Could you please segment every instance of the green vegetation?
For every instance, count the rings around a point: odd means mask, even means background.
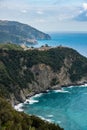
[[[16,45],[11,43],[6,43],[8,44],[0,44],[0,49],[7,50],[23,50],[20,45]]]
[[[87,60],[85,58],[79,57],[81,58],[76,59],[73,63],[69,71],[71,80],[74,82],[81,79],[83,77],[87,76]]]
[[[33,116],[29,116],[23,113],[20,113],[14,110],[13,109],[10,104],[6,101],[4,99],[0,98],[0,130],[64,130],[57,125],[50,123],[47,122],[40,119],[40,118]]]
[[[49,35],[42,32],[26,24],[24,24],[14,21],[5,21],[7,20],[3,21],[5,20],[1,21],[0,19],[0,43],[5,43],[9,42],[19,44],[23,43],[30,44],[35,44],[38,42],[35,40],[40,39],[50,39],[50,36]]]
[[[3,95],[4,92],[2,91],[6,91],[6,95],[5,93],[6,98],[9,97],[10,93],[14,93],[17,98],[18,96],[18,100],[21,101],[21,100],[19,97],[19,93],[21,89],[26,88],[27,88],[29,83],[33,83],[34,80],[37,84],[37,81],[35,80],[35,76],[32,71],[31,68],[34,65],[40,64],[42,63],[50,66],[56,74],[56,72],[60,72],[62,66],[66,68],[67,68],[72,82],[76,82],[82,78],[83,77],[87,76],[87,58],[84,57],[79,54],[79,53],[72,49],[68,48],[61,47],[49,49],[49,50],[40,51],[35,49],[33,50],[23,51],[19,46],[11,44],[7,44],[5,45],[1,45],[0,48],[0,91],[1,91]],[[58,79],[54,78],[51,82],[51,85],[55,85],[59,83]],[[67,60],[71,66],[68,65],[68,69],[66,64],[65,63],[65,59],[67,59]]]
[[[35,75],[34,74],[31,68],[35,65],[40,64],[42,64],[49,65],[55,73],[55,74],[60,72],[61,68],[62,67],[63,67],[67,68],[68,72],[68,73],[70,76],[71,81],[75,83],[76,82],[80,80],[81,78],[86,77],[87,77],[87,58],[84,57],[79,54],[79,53],[72,49],[68,48],[61,47],[49,49],[50,50],[39,51],[35,49],[33,50],[24,51],[20,46],[18,46],[10,44],[2,44],[4,45],[0,45],[0,130],[63,130],[58,126],[54,124],[49,123],[40,119],[37,117],[33,116],[29,116],[23,113],[16,112],[7,101],[4,100],[4,98],[6,99],[10,99],[10,95],[13,93],[17,100],[21,102],[22,101],[19,95],[20,95],[20,90],[24,90],[23,89],[28,87],[29,84],[33,84],[33,82],[36,82],[37,83],[35,76],[39,75],[38,70]],[[53,78],[50,84],[51,85],[57,85],[59,82],[55,75],[55,78]]]

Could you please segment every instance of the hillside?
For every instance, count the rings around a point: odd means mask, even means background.
[[[22,46],[20,46],[15,44],[7,43],[9,44],[0,44],[0,49],[5,50],[15,50],[18,51],[16,50],[22,51],[24,49],[20,47]]]
[[[15,45],[15,50],[12,44],[9,45],[9,44],[3,47],[1,44],[0,51],[0,96],[2,96],[9,100],[12,104],[12,105],[25,101],[26,97],[33,95],[33,94],[46,91],[48,89],[57,89],[61,87],[62,86],[81,84],[85,82],[87,82],[87,58],[86,58],[81,55],[76,51],[70,48],[62,47],[51,48],[47,50],[41,51],[37,49],[24,51],[21,47]],[[10,49],[9,47],[10,45]]]
[[[49,35],[42,32],[26,24],[24,24],[14,21],[6,21],[0,20],[0,43],[7,43],[7,42],[19,44],[24,44],[22,43],[29,44],[36,44],[37,42],[37,40],[47,40],[51,38]]]
[[[14,110],[8,102],[1,98],[0,99],[0,130],[63,130],[63,129],[59,127],[60,126],[50,123],[49,123],[40,119],[40,118],[34,116],[30,116],[23,113],[20,113]]]

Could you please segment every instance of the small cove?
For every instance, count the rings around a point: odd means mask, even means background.
[[[22,109],[23,109],[25,113],[30,114],[36,115],[37,116],[41,118],[50,122],[52,122],[58,124],[66,130],[74,130],[74,127],[77,130],[87,130],[87,85],[81,86],[73,86],[65,88],[62,88],[61,92],[60,90],[58,90],[48,91],[48,93],[44,93],[38,94],[34,96],[29,99],[29,103],[25,102],[23,105]]]

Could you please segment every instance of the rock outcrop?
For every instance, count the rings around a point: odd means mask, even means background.
[[[52,49],[42,51],[38,50],[29,50],[27,51],[10,49],[11,50],[1,48],[0,51],[0,94],[1,94],[8,99],[10,99],[10,101],[12,104],[13,105],[25,101],[25,99],[37,93],[44,92],[48,89],[59,89],[63,86],[73,85],[80,84],[87,82],[87,58],[86,58],[81,55],[76,51],[70,48],[60,47],[62,48],[59,47],[55,48],[50,48]]]

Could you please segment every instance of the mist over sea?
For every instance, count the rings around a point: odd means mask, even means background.
[[[61,33],[49,33],[49,35],[50,35],[52,39],[50,40],[39,40],[38,43],[40,43],[34,46],[35,47],[39,47],[43,45],[48,44],[50,46],[59,46],[60,45],[70,47],[76,49],[78,52],[87,57],[87,33],[85,32],[80,33],[82,32],[79,33],[75,32],[71,32],[65,33],[67,32],[63,33],[65,32]]]

